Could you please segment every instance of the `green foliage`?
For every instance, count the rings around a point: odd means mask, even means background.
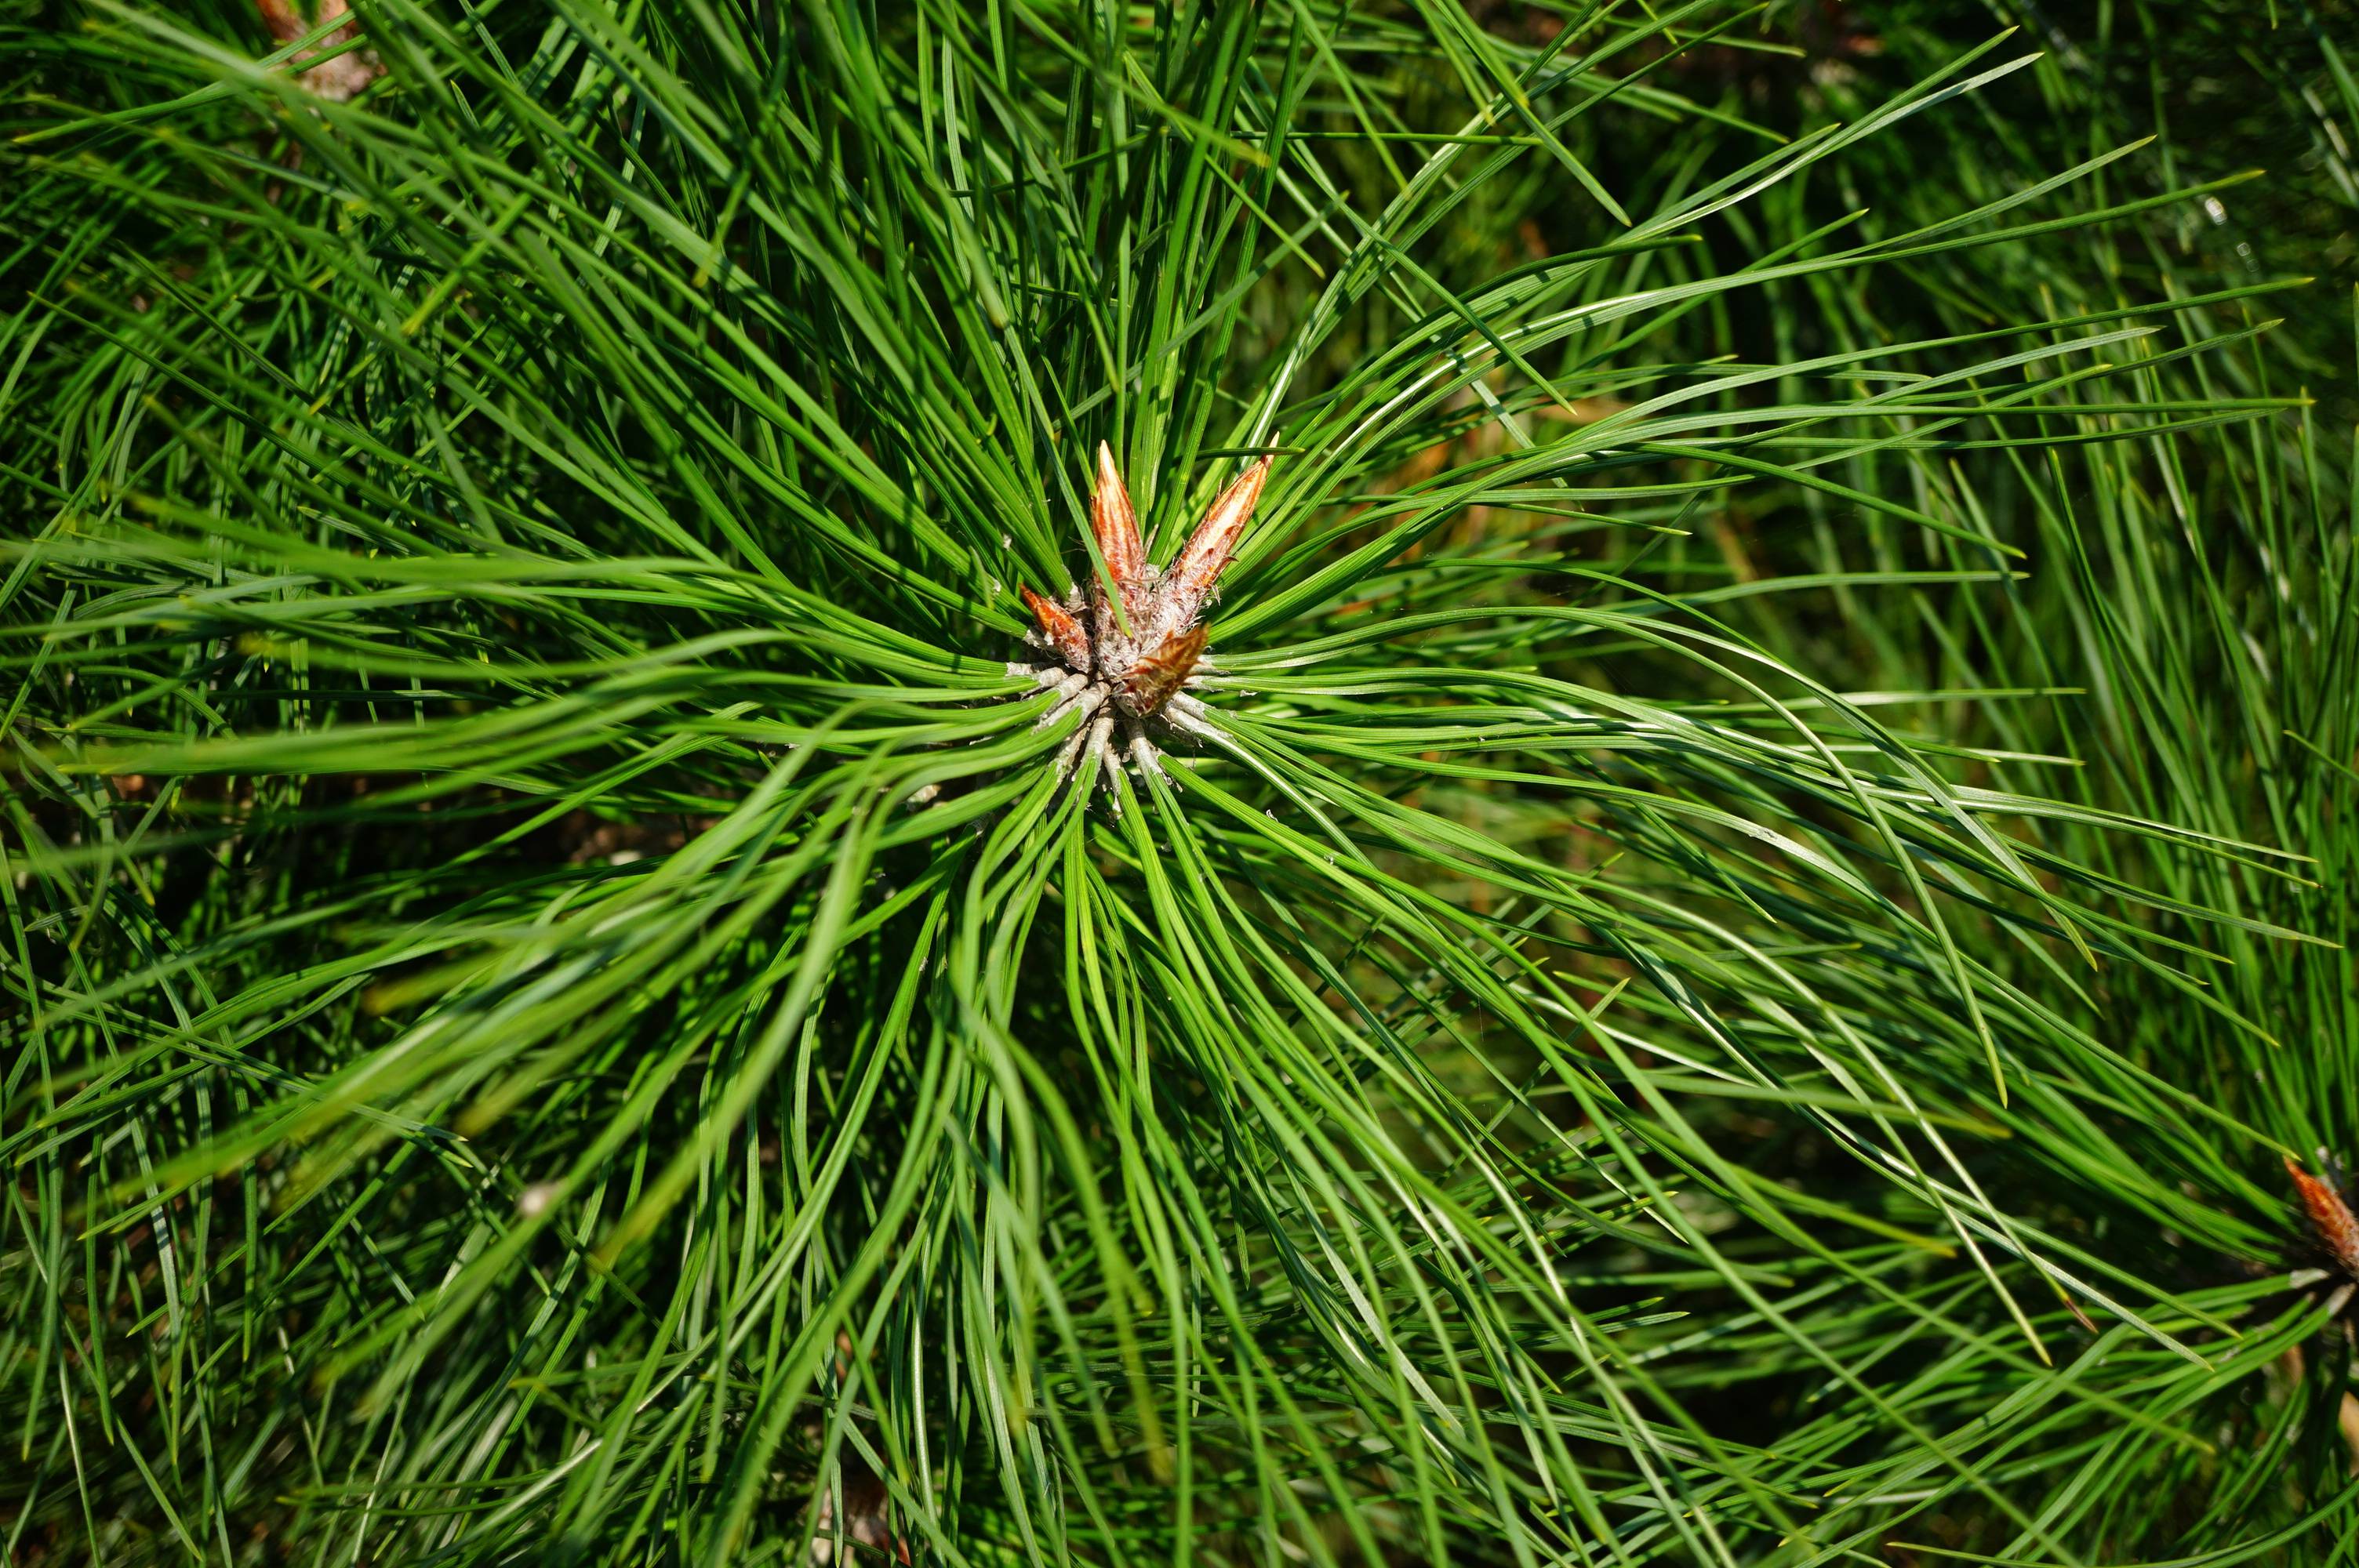
[[[25,1563],[2320,1563],[2359,1540],[2345,1260],[2318,1249],[2282,1162],[2359,1149],[2359,992],[2350,966],[2359,757],[2348,321],[2312,273],[2343,267],[2359,99],[2329,19],[2110,10],[2093,21],[1729,6],[814,5],[374,0],[280,44],[245,5],[90,3],[6,12],[0,298],[0,658],[5,668],[0,1048],[0,1540]],[[1031,678],[1023,601],[1100,572],[1084,523],[1097,443],[1112,447],[1160,561],[1247,460],[1275,462],[1211,622],[1202,732],[1158,728],[1159,767],[1071,749],[1088,719]],[[2295,130],[2314,158],[2258,180],[2185,130],[2226,93],[2222,151]]]

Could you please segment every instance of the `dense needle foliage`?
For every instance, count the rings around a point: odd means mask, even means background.
[[[2359,1541],[2359,1446],[2334,1157],[2359,1155],[2359,624],[2351,527],[2352,19],[2303,8],[1495,4],[357,0],[356,20],[243,0],[0,3],[0,1559],[30,1563],[2326,1563]],[[1199,723],[1157,728],[1160,765],[1074,743],[1093,719],[1034,679],[1024,600],[1107,579],[1086,520],[1103,441],[1164,562],[1226,484],[1266,457],[1269,479],[1210,610]]]

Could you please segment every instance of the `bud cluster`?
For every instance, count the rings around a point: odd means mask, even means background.
[[[1149,722],[1187,732],[1202,732],[1208,715],[1186,688],[1201,671],[1209,631],[1201,617],[1256,505],[1270,463],[1263,458],[1226,488],[1167,569],[1149,565],[1136,514],[1110,449],[1101,442],[1090,523],[1103,571],[1093,574],[1087,589],[1071,586],[1060,600],[1021,589],[1037,626],[1026,640],[1049,657],[1042,665],[1010,665],[1011,673],[1031,675],[1060,697],[1041,722],[1051,724],[1077,708],[1083,721],[1059,761],[1060,773],[1069,774],[1085,755],[1094,758],[1112,790],[1113,768],[1121,759],[1144,771],[1159,766]],[[1120,753],[1114,749],[1117,727],[1124,737]]]

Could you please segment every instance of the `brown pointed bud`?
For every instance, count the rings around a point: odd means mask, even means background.
[[[1144,545],[1132,503],[1109,446],[1102,440],[1098,449],[1097,483],[1091,501],[1093,532],[1113,584],[1122,592],[1126,611],[1130,606],[1144,578],[1146,563]]]
[[[1192,621],[1218,581],[1253,514],[1269,469],[1270,460],[1265,457],[1242,474],[1220,495],[1174,562],[1165,589],[1173,608],[1172,624],[1185,625]]]
[[[1070,668],[1086,675],[1093,666],[1092,641],[1075,617],[1060,604],[1023,586],[1018,591],[1034,616],[1043,640]]]
[[[2290,1155],[2284,1158],[2285,1168],[2296,1185],[2316,1236],[2346,1276],[2359,1281],[2359,1223],[2337,1186],[2311,1176]]]
[[[1145,718],[1158,711],[1179,690],[1198,662],[1209,635],[1207,628],[1198,625],[1168,637],[1156,650],[1136,659],[1120,679],[1115,695],[1117,706],[1134,717]]]

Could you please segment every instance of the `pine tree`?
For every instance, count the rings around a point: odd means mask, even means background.
[[[1939,6],[944,3],[23,0],[2,11],[0,657],[7,662],[0,877],[0,1541],[22,1563],[2325,1563],[2359,1541],[2359,1400],[2347,1391],[2359,1244],[2340,1160],[2359,1155],[2359,794],[2348,232],[2359,110],[2339,16],[2146,5],[2003,21]]]

